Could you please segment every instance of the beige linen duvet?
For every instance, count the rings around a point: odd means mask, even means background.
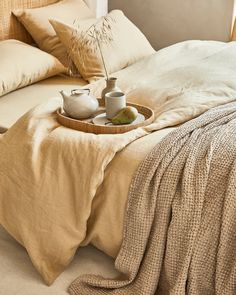
[[[47,283],[51,284],[71,260],[78,246],[85,245],[90,242],[110,255],[115,256],[118,252],[122,240],[123,220],[130,181],[139,164],[160,139],[171,130],[162,128],[177,125],[197,116],[210,108],[236,99],[236,43],[204,42],[192,41],[179,44],[163,50],[117,73],[120,86],[128,95],[128,100],[150,106],[155,110],[155,123],[144,129],[138,129],[122,135],[99,135],[87,134],[64,128],[57,123],[54,112],[61,104],[61,99],[55,98],[31,111],[19,120],[0,140],[0,223],[21,243],[25,246],[34,265]],[[96,95],[104,87],[103,81],[90,85]]]

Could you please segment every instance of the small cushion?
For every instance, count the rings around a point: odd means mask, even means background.
[[[96,31],[99,36],[100,44],[104,58],[108,74],[118,71],[139,60],[144,57],[154,53],[155,51],[141,31],[119,10],[114,10],[106,16],[99,19],[90,19],[79,21],[76,25],[72,26],[58,20],[52,19],[50,21],[62,43],[66,46],[69,54],[83,78],[91,82],[100,78],[105,77],[105,73],[99,48],[96,38],[89,36],[95,32],[88,30],[93,24],[96,24]]]
[[[14,14],[25,27],[39,47],[41,49],[53,55],[59,59],[67,67],[69,63],[65,47],[63,46],[49,22],[48,19],[51,18],[58,18],[63,21],[67,22],[71,24],[77,19],[83,19],[95,16],[93,13],[84,2],[83,0],[64,0],[54,4],[43,7],[31,9],[22,9],[13,11]]]
[[[17,89],[34,83],[47,78],[61,73],[65,71],[65,67],[53,56],[34,47],[19,41],[15,40],[6,40],[0,42],[0,96]]]

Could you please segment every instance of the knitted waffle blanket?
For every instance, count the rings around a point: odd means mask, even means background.
[[[186,294],[197,295],[236,295],[236,144],[236,101],[213,109],[179,127],[161,141],[146,158],[139,168],[132,182],[129,195],[125,222],[123,243],[115,264],[121,275],[115,279],[107,279],[91,275],[80,277],[73,282],[69,289],[69,293],[79,295],[104,294],[121,295],[132,294],[146,295],[157,294],[182,295]]]

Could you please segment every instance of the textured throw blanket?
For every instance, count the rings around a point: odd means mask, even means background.
[[[180,295],[184,294],[205,295],[231,295],[236,294],[236,260],[235,256],[236,242],[236,167],[235,163],[236,155],[236,103],[234,102],[211,110],[178,128],[158,144],[142,163],[131,185],[126,216],[123,244],[116,260],[116,268],[123,274],[115,280],[109,280],[94,276],[85,276],[74,281],[70,288],[70,293],[78,295],[105,294],[137,294],[141,295],[162,294]]]

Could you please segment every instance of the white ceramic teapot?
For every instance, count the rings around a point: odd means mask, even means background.
[[[83,119],[88,118],[92,115],[97,111],[99,105],[98,100],[94,97],[90,95],[90,89],[74,89],[69,93],[65,91],[59,91],[63,98],[64,103],[63,107],[66,113],[71,117],[77,119]]]

